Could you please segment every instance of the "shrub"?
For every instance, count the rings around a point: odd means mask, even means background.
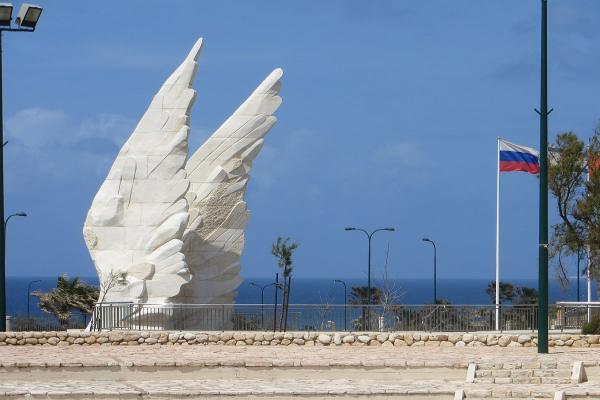
[[[582,327],[582,334],[600,334],[600,317],[595,315],[589,323],[584,323]]]

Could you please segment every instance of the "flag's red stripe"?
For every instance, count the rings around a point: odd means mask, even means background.
[[[540,165],[522,162],[500,161],[500,172],[520,171],[527,172],[533,174],[538,174],[540,170]]]

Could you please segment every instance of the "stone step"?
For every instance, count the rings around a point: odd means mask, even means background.
[[[193,398],[214,399],[232,398],[241,399],[322,399],[326,398],[349,399],[357,398],[373,400],[402,399],[418,400],[429,399],[452,399],[458,390],[464,390],[464,400],[479,399],[510,399],[515,400],[548,398],[553,399],[556,391],[564,390],[567,399],[600,399],[600,387],[594,384],[570,385],[545,385],[541,384],[520,385],[510,384],[504,385],[470,384],[423,380],[409,383],[398,383],[370,381],[357,381],[345,379],[308,379],[300,377],[293,379],[242,379],[232,376],[228,379],[194,379],[182,380],[160,379],[149,381],[127,380],[120,381],[104,380],[17,381],[12,382],[0,381],[0,399],[32,398],[43,399],[100,399],[127,398],[141,400],[184,399],[188,400]]]
[[[557,377],[519,377],[515,378],[507,377],[487,377],[485,378],[477,378],[474,383],[501,384],[571,384],[571,378]]]
[[[515,362],[493,363],[488,362],[486,363],[477,363],[477,370],[509,370],[532,369],[544,369],[542,370],[551,369],[553,370],[558,369],[563,370],[561,369],[571,370],[573,366],[573,362],[539,361],[535,361],[531,362]]]
[[[474,383],[503,384],[571,384],[571,370],[563,369],[526,369],[504,370],[506,369],[492,370],[476,370]]]
[[[475,378],[490,378],[494,377],[503,378],[510,378],[508,377],[517,378],[544,377],[552,377],[567,378],[571,376],[572,370],[570,369],[526,369],[504,370],[485,370],[477,369],[475,372]]]

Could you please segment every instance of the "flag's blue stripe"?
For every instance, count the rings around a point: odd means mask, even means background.
[[[539,164],[538,156],[537,158],[534,154],[511,151],[500,151],[500,161],[504,161],[523,162],[533,164]]]

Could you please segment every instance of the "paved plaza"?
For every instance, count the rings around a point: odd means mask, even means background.
[[[22,397],[75,399],[96,398],[218,398],[236,396],[243,398],[289,398],[294,397],[317,398],[404,398],[419,399],[438,398],[453,399],[457,390],[464,390],[466,398],[554,398],[556,391],[564,391],[567,398],[600,398],[600,351],[596,349],[551,349],[550,354],[538,355],[535,348],[431,348],[352,346],[327,347],[275,346],[171,345],[167,346],[4,346],[0,347],[0,397]],[[466,383],[467,369],[473,362],[483,371],[496,368],[511,372],[540,371],[517,383],[497,384],[483,376],[478,383]],[[588,381],[581,383],[552,383],[543,371],[565,371],[569,374],[574,361],[582,361],[588,373]]]

